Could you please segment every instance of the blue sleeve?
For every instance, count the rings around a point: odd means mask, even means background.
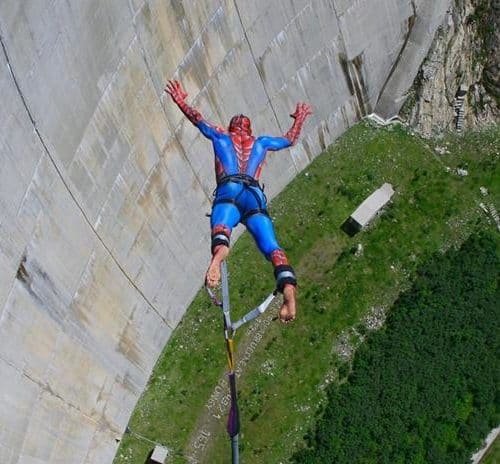
[[[196,126],[205,137],[209,139],[214,140],[220,133],[216,128],[208,123],[204,120],[200,120],[196,125]]]
[[[291,145],[290,141],[284,137],[279,137],[263,136],[259,137],[259,141],[262,145],[265,150],[275,151],[290,147]]]

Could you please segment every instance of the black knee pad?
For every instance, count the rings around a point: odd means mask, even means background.
[[[223,245],[229,247],[230,245],[230,238],[225,230],[218,230],[213,233],[212,236],[211,248],[212,254],[213,254],[216,247],[220,245]]]
[[[279,265],[274,268],[274,273],[276,280],[276,286],[278,291],[282,293],[284,288],[285,284],[290,284],[296,287],[297,283],[296,276],[292,267],[288,265]]]

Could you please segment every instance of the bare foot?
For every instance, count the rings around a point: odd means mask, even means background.
[[[229,254],[229,248],[224,245],[218,245],[215,249],[209,266],[206,273],[205,282],[207,286],[211,288],[215,288],[218,284],[220,280],[220,265],[223,260],[226,259]]]
[[[279,317],[282,323],[287,323],[292,322],[296,316],[296,287],[290,284],[285,284],[283,292],[283,303],[279,311]]]

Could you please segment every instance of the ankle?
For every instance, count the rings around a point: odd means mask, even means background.
[[[283,291],[283,295],[285,299],[295,298],[296,292],[296,286],[292,284],[288,284],[288,283],[284,285]]]
[[[227,246],[223,245],[218,245],[218,246],[214,248],[214,251],[212,257],[212,262],[216,262],[220,263],[221,262],[227,257],[229,253],[229,249]]]

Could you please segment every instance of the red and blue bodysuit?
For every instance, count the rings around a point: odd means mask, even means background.
[[[286,135],[280,137],[262,136],[254,138],[252,134],[250,119],[242,114],[233,117],[227,130],[209,124],[198,111],[186,104],[185,100],[186,94],[179,85],[177,93],[171,93],[172,97],[182,111],[204,136],[212,141],[215,158],[215,170],[217,185],[211,214],[212,252],[220,245],[229,246],[232,229],[240,222],[245,225],[255,240],[260,252],[273,263],[278,291],[282,291],[286,284],[297,285],[296,276],[276,238],[274,227],[267,210],[267,201],[263,191],[258,182],[264,160],[268,151],[275,151],[291,147],[297,140],[304,120],[311,112],[306,104],[298,105],[293,116],[295,120],[293,125]]]

